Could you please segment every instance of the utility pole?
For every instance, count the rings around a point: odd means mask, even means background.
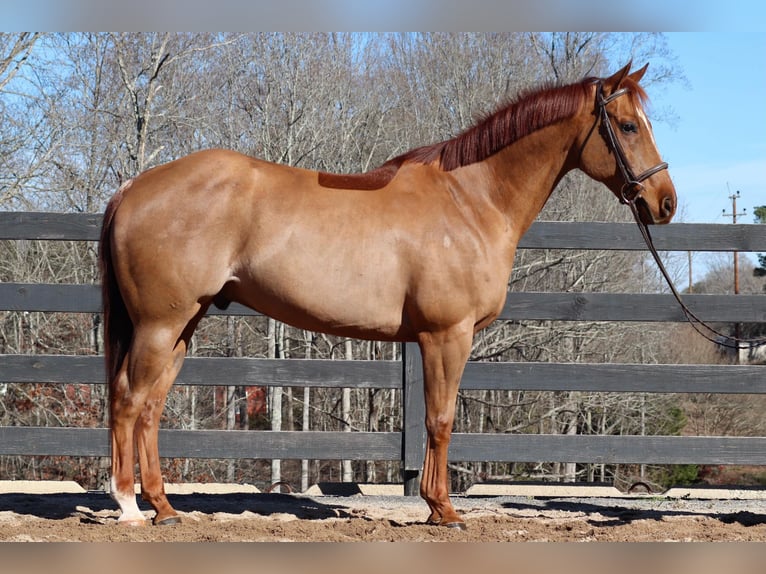
[[[746,215],[746,210],[744,210],[740,213],[737,212],[737,200],[740,196],[740,191],[737,191],[733,194],[729,195],[729,197],[732,201],[732,213],[726,213],[726,209],[722,210],[722,216],[727,217],[732,217],[732,223],[737,224],[737,217]],[[734,273],[734,293],[739,295],[739,285],[738,262],[738,251],[733,251]]]
[[[738,216],[742,216],[746,215],[746,210],[744,210],[740,213],[737,212],[737,200],[740,196],[740,192],[738,189],[734,194],[728,195],[732,202],[732,212],[727,214],[725,208],[722,212],[723,217],[732,217],[732,223],[736,224]],[[739,284],[738,261],[738,251],[733,251],[734,277],[734,293],[735,295],[739,294]],[[739,340],[740,337],[740,324],[735,322],[735,330],[734,337]],[[737,362],[739,362],[739,353],[737,353]]]
[[[692,260],[692,251],[688,251],[688,293],[693,293],[693,281]]]

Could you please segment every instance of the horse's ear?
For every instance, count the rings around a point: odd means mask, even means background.
[[[639,83],[648,69],[649,63],[647,63],[640,69],[630,74],[629,76],[635,83]]]
[[[617,90],[622,82],[628,74],[631,68],[632,62],[629,62],[628,64],[611,76],[603,80],[604,91],[607,96]],[[637,73],[643,73],[640,69]]]

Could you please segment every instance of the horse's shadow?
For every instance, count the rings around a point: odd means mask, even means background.
[[[336,504],[325,504],[307,496],[276,493],[234,493],[230,494],[168,494],[168,500],[175,509],[183,513],[203,512],[207,514],[219,513],[240,514],[247,512],[263,516],[278,514],[288,514],[300,519],[313,520],[359,517],[350,513],[347,507]],[[0,494],[0,512],[11,512],[17,514],[52,520],[62,520],[78,516],[83,523],[104,523],[104,513],[114,512],[114,519],[118,514],[118,506],[107,493],[97,492],[68,494],[22,494],[18,493]],[[138,497],[140,510],[151,510],[150,506]]]
[[[346,508],[340,505],[322,503],[313,498],[301,495],[275,493],[239,494],[224,494],[168,495],[169,501],[174,508],[182,512],[202,511],[208,513],[215,512],[237,514],[244,512],[250,512],[258,515],[267,516],[274,514],[290,514],[300,519],[319,520],[330,518],[349,518],[353,516]]]
[[[738,510],[730,512],[717,511],[713,509],[709,512],[703,512],[679,508],[644,508],[621,505],[618,498],[612,506],[595,504],[577,500],[551,498],[539,500],[533,505],[522,502],[505,502],[502,506],[508,509],[528,509],[532,507],[569,512],[592,514],[599,514],[607,520],[588,520],[589,523],[603,527],[626,525],[638,520],[650,520],[661,521],[665,518],[672,517],[682,517],[705,516],[718,520],[726,524],[738,523],[744,526],[754,526],[766,524],[766,514],[761,514],[749,511]]]

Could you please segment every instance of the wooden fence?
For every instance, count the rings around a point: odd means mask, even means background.
[[[275,360],[244,358],[188,358],[176,384],[187,385],[302,386],[404,389],[402,432],[358,432],[161,430],[161,454],[166,457],[218,458],[401,460],[406,493],[416,493],[423,456],[425,430],[419,353],[416,345],[406,344],[400,361]],[[766,437],[694,437],[492,434],[456,433],[450,447],[450,460],[461,461],[635,463],[672,464],[766,464]],[[462,389],[676,393],[766,393],[766,367],[751,365],[563,364],[557,363],[468,363]],[[548,293],[509,293],[500,319],[518,320],[684,322],[684,317],[671,294]],[[0,455],[109,456],[108,430],[71,427],[0,427]],[[645,250],[639,231],[632,224],[537,222],[524,237],[519,248]],[[766,252],[766,225],[673,224],[652,230],[659,251],[735,251]],[[0,383],[53,383],[104,384],[101,356],[0,355]],[[99,313],[100,293],[97,285],[68,285],[0,283],[0,311]],[[0,240],[46,240],[97,241],[102,217],[98,214],[73,214],[0,212]],[[684,300],[703,321],[766,323],[766,295],[687,295]],[[211,314],[254,314],[249,309],[233,304],[225,311],[211,310]]]

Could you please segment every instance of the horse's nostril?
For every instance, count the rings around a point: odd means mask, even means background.
[[[672,197],[666,196],[662,201],[661,208],[663,216],[668,217],[674,213],[675,209],[675,203]]]

